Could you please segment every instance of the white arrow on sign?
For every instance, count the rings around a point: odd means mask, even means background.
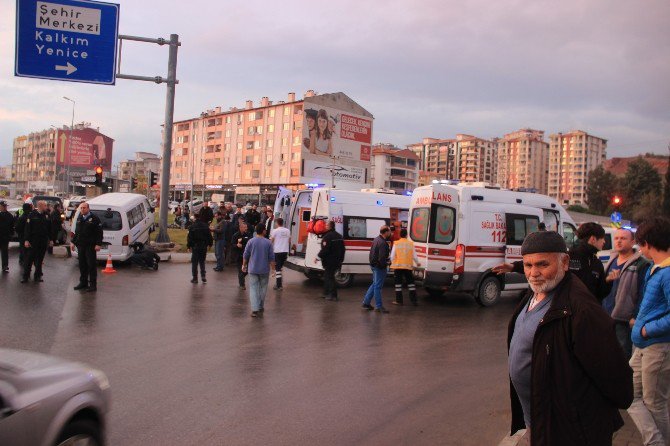
[[[66,74],[69,75],[78,70],[75,66],[73,66],[68,60],[67,65],[56,65],[55,68],[58,71],[66,71]]]

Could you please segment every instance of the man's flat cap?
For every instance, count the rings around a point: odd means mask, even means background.
[[[556,232],[552,231],[539,231],[529,234],[524,240],[521,249],[521,254],[523,255],[539,253],[567,253],[567,246],[562,236]]]

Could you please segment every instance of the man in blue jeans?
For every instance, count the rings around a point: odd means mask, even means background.
[[[385,225],[380,228],[380,235],[374,239],[372,245],[369,256],[369,261],[372,271],[373,277],[373,281],[366,293],[363,301],[362,308],[369,311],[374,310],[379,313],[389,313],[383,306],[381,293],[387,273],[389,261],[390,249],[387,240],[391,237],[391,232],[388,226]],[[372,308],[371,301],[374,296],[376,307]]]
[[[264,310],[264,303],[267,291],[270,271],[275,269],[275,257],[272,243],[269,239],[265,238],[265,227],[263,223],[258,223],[256,227],[256,236],[247,243],[243,255],[243,259],[242,272],[248,272],[250,291],[250,301],[252,309],[251,317],[256,317],[263,316]]]

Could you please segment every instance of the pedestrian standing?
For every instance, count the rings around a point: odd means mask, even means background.
[[[283,266],[287,259],[289,250],[290,238],[290,231],[283,226],[283,219],[281,218],[274,219],[276,227],[272,231],[270,237],[273,247],[275,259],[276,283],[274,287],[275,290],[283,290],[283,276],[282,274]]]
[[[80,290],[84,289],[89,292],[95,292],[97,289],[97,254],[100,250],[103,242],[103,230],[102,223],[98,216],[91,212],[88,204],[84,202],[79,207],[79,215],[77,219],[75,233],[71,243],[71,250],[77,249],[78,257],[78,262],[80,273],[79,284],[73,288],[76,290]]]
[[[632,340],[635,347],[630,363],[633,371],[634,400],[628,411],[641,434],[645,445],[670,445],[670,419],[668,408],[670,395],[670,218],[656,217],[642,223],[636,233],[636,239],[642,254],[653,262],[647,273],[642,301],[632,331]]]
[[[380,313],[389,313],[383,306],[382,297],[382,290],[387,273],[390,251],[388,241],[392,233],[387,225],[380,227],[380,235],[374,239],[372,245],[369,256],[369,262],[372,270],[373,280],[364,297],[362,307],[367,310],[374,310]],[[373,308],[370,302],[374,296],[375,302],[375,307]]]
[[[409,293],[410,300],[414,306],[418,305],[416,290],[413,274],[413,265],[421,266],[414,248],[414,243],[407,238],[408,232],[404,228],[400,230],[400,239],[394,242],[391,252],[391,268],[394,272],[395,296],[394,304],[399,305],[403,305],[403,283],[407,286]]]
[[[223,271],[225,262],[226,253],[226,249],[228,241],[227,237],[229,221],[222,211],[217,211],[216,216],[216,224],[212,230],[214,241],[214,247],[216,259],[216,266],[213,270],[218,272]]]
[[[245,219],[251,230],[255,230],[256,226],[261,222],[261,214],[258,212],[256,203],[254,203],[251,208],[247,211],[245,215]]]
[[[2,273],[9,273],[8,258],[8,244],[14,232],[14,218],[7,209],[7,203],[4,201],[0,201],[0,253],[2,268]]]
[[[16,221],[15,226],[15,230],[17,233],[19,244],[19,265],[23,266],[25,261],[27,249],[25,247],[25,240],[24,236],[26,221],[33,208],[32,204],[28,203],[24,203],[21,208],[17,213]]]
[[[576,243],[570,250],[570,270],[579,277],[600,303],[610,293],[611,287],[611,281],[607,283],[603,264],[597,256],[598,251],[603,249],[605,242],[605,232],[603,227],[596,223],[591,222],[582,224],[578,229],[577,234],[578,239]]]
[[[246,289],[245,280],[247,273],[243,268],[243,254],[249,240],[253,238],[253,234],[249,229],[245,220],[241,218],[238,220],[239,224],[239,229],[232,237],[234,245],[233,250],[235,254],[238,268],[238,282],[240,289],[244,290]]]
[[[204,202],[199,212],[200,219],[206,223],[208,225],[210,225],[214,219],[214,213],[213,209],[209,206],[209,202]]]
[[[327,300],[332,301],[338,301],[337,284],[335,280],[335,275],[340,269],[345,257],[345,247],[342,235],[336,231],[336,223],[332,220],[328,222],[328,231],[323,237],[321,241],[321,248],[318,254],[324,269],[324,293],[323,297]]]
[[[176,206],[174,213],[174,224],[180,226],[181,226],[182,213],[182,209],[180,205]]]
[[[232,236],[240,230],[239,225],[240,220],[245,218],[242,212],[242,205],[237,203],[236,210],[230,216],[231,223],[229,231],[231,235],[229,239],[229,245],[228,252],[232,254],[228,256],[226,263],[229,264],[237,262],[237,258],[235,256],[237,253],[236,244]]]
[[[618,410],[629,407],[633,396],[632,373],[614,332],[613,322],[581,281],[569,273],[569,259],[565,242],[562,236],[554,231],[530,233],[521,246],[525,275],[531,288],[517,307],[508,327],[508,342],[510,389],[512,416],[511,433],[527,427],[524,444],[551,446],[580,445],[611,445],[613,433],[624,425]]]
[[[649,267],[649,263],[640,253],[635,251],[634,246],[635,241],[633,232],[628,229],[618,229],[613,236],[613,243],[615,253],[605,267],[606,275],[606,280],[612,284],[611,292],[603,301],[602,306],[614,320],[617,337],[629,360],[632,355],[631,328],[641,300],[646,272]]]
[[[188,205],[185,205],[183,210],[182,221],[182,229],[187,229],[190,225],[190,210]]]
[[[51,238],[56,246],[60,243],[63,238],[62,235],[64,231],[63,228],[63,211],[59,203],[55,203],[52,210],[49,215],[51,227]],[[52,254],[54,249],[52,247],[49,249],[49,253]]]
[[[251,316],[254,317],[262,316],[264,312],[264,305],[269,278],[270,271],[274,269],[275,265],[274,251],[271,243],[265,236],[265,227],[260,222],[256,228],[256,236],[247,243],[243,256],[243,265],[242,269],[249,274],[250,294],[249,292],[252,311]]]
[[[37,208],[30,212],[26,219],[24,231],[24,245],[26,249],[26,257],[24,260],[24,268],[21,283],[28,282],[31,272],[32,266],[35,265],[34,282],[43,282],[42,278],[43,274],[42,268],[44,257],[48,247],[54,245],[51,236],[50,221],[46,213],[47,205],[46,201],[38,201]]]
[[[192,277],[191,283],[198,283],[198,266],[200,269],[200,275],[203,283],[207,283],[205,264],[207,252],[208,248],[213,245],[213,239],[208,225],[200,215],[196,215],[196,221],[190,226],[187,238],[187,248],[191,251]]]
[[[274,218],[273,211],[271,210],[266,210],[265,213],[265,220],[263,223],[265,230],[266,238],[269,238],[273,229],[274,225]]]

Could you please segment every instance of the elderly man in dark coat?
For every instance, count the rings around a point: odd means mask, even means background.
[[[509,372],[511,380],[512,433],[525,427],[529,430],[521,441],[534,446],[593,445],[612,445],[612,434],[624,424],[618,410],[629,408],[633,398],[632,371],[616,338],[613,322],[583,283],[569,272],[569,259],[564,239],[557,232],[536,232],[527,236],[522,246],[524,272],[530,285],[530,290],[514,312],[508,330]]]

